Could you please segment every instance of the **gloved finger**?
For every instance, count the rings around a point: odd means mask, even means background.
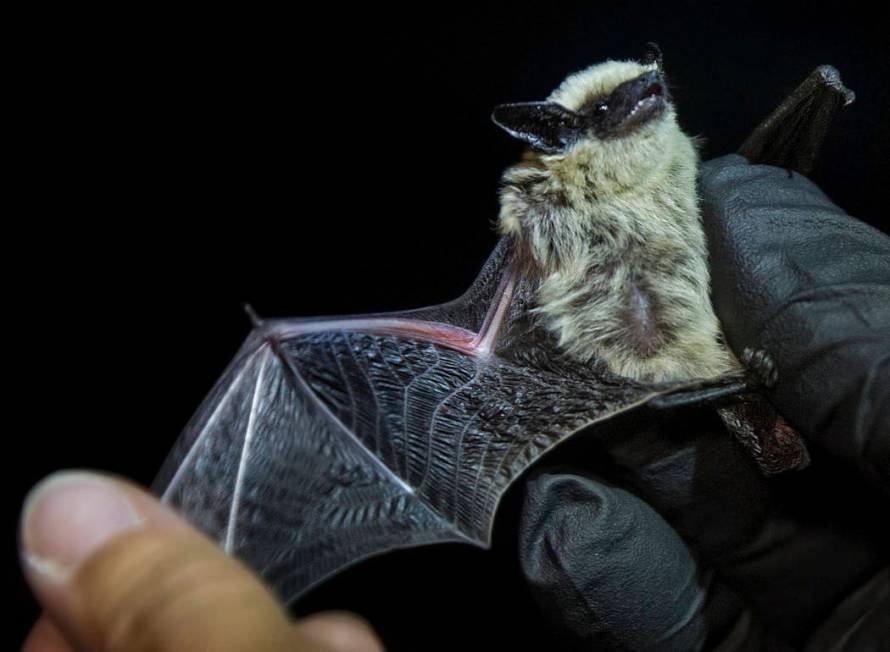
[[[522,567],[535,599],[560,632],[565,632],[571,644],[591,649],[635,649],[658,650],[699,649],[707,641],[710,646],[732,634],[734,642],[728,649],[761,649],[763,635],[735,597],[700,568],[682,540],[656,512],[632,494],[587,477],[542,472],[528,481],[520,529],[519,557]]]
[[[371,631],[356,620],[352,626],[363,634],[348,648],[336,647],[337,636],[324,640],[325,629],[315,625],[305,632],[289,620],[287,613],[257,577],[141,489],[122,480],[81,472],[66,472],[49,477],[31,491],[23,510],[21,529],[22,560],[26,576],[49,617],[75,649],[92,651],[119,650],[162,652],[187,649],[238,650],[377,650],[381,649]],[[336,629],[342,620],[328,625]]]
[[[711,256],[713,301],[731,347],[738,352],[745,348],[764,349],[774,356],[780,377],[770,396],[783,415],[808,438],[857,465],[872,482],[890,493],[890,237],[847,215],[805,177],[768,166],[750,166],[743,157],[732,155],[704,163],[702,170],[703,215]]]
[[[887,563],[886,543],[876,539],[854,519],[825,507],[838,502],[831,483],[806,484],[810,475],[768,479],[760,473],[744,450],[723,429],[716,416],[701,410],[688,410],[647,426],[645,421],[601,434],[600,441],[610,481],[633,489],[675,529],[703,563],[717,572],[723,582],[742,598],[769,632],[800,646],[814,627],[813,615],[829,611],[845,595],[852,592]],[[802,482],[806,491],[795,488]]]
[[[890,640],[890,566],[878,574],[840,604],[812,636],[805,649],[809,652],[841,652],[879,649],[882,640],[885,646]]]

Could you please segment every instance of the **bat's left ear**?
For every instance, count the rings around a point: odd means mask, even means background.
[[[504,104],[496,107],[492,114],[492,120],[512,136],[526,142],[535,149],[551,154],[562,152],[584,132],[584,122],[582,117],[570,110],[556,103],[550,102],[530,102],[526,103]]]

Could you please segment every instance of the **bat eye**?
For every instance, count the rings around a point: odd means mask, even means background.
[[[600,101],[595,106],[595,112],[598,114],[603,114],[608,112],[609,108],[608,103],[604,101]]]

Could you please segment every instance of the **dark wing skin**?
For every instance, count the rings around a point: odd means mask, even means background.
[[[840,108],[854,102],[855,94],[844,86],[837,70],[833,66],[823,65],[814,70],[751,134],[739,149],[739,153],[753,163],[777,166],[808,175],[815,166],[819,151],[834,118]]]
[[[450,304],[411,312],[371,317],[270,321],[255,329],[181,436],[155,483],[155,491],[202,530],[254,568],[289,602],[324,578],[367,557],[393,549],[445,541],[463,541],[487,547],[498,502],[512,481],[540,455],[578,430],[672,391],[672,386],[646,386],[565,359],[537,329],[530,330],[527,310],[529,290],[512,269],[510,245],[502,240],[468,293]]]
[[[743,390],[747,383],[740,377],[670,385],[645,385],[610,373],[602,366],[578,364],[565,357],[531,317],[533,290],[514,265],[510,243],[502,239],[467,294],[449,304],[402,313],[348,318],[276,320],[258,324],[180,437],[154,484],[154,490],[229,552],[239,556],[259,572],[286,602],[293,600],[319,581],[365,558],[394,549],[446,541],[463,541],[487,547],[497,505],[509,485],[538,457],[580,429],[653,401],[666,407],[702,400],[716,400]],[[773,116],[751,136],[765,147],[781,117]],[[784,112],[795,114],[797,104],[784,103]]]

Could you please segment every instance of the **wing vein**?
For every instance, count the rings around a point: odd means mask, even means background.
[[[454,514],[453,523],[455,527],[459,527],[458,522],[459,518],[458,499],[458,492],[460,480],[460,466],[463,455],[463,449],[465,437],[471,425],[475,423],[480,414],[487,404],[483,400],[479,408],[468,418],[459,436],[458,451],[456,457],[454,480],[454,484],[452,492],[452,502]]]
[[[256,418],[260,403],[260,391],[263,386],[265,371],[268,360],[268,350],[267,348],[261,363],[253,393],[248,421],[236,478],[229,518],[224,549],[228,553],[232,553],[234,549],[234,540],[236,528],[238,507],[239,507],[251,442],[256,428]]]
[[[397,484],[400,488],[411,495],[415,493],[414,489],[388,467],[378,456],[373,453],[357,435],[346,426],[314,392],[297,369],[288,358],[284,357],[285,361],[300,389],[313,403],[334,425],[345,433],[370,459],[372,464],[380,470],[386,478]],[[355,360],[355,355],[347,344],[347,348]]]
[[[473,375],[469,380],[463,382],[459,385],[439,402],[431,416],[428,430],[426,463],[424,469],[424,473],[418,486],[418,492],[422,490],[428,479],[431,462],[433,438],[436,428],[436,420],[440,410],[444,407],[447,402],[466,388],[476,382],[480,374],[480,369],[478,364]]]
[[[363,444],[362,446],[377,459],[377,454],[382,454],[381,441],[381,431],[380,424],[381,412],[380,405],[377,399],[375,387],[370,375],[366,371],[353,350],[349,339],[344,331],[339,331],[338,334],[344,342],[346,348],[359,372],[366,380],[370,395],[374,402],[375,409],[374,434],[375,442],[377,453],[373,453],[369,448]],[[346,429],[345,425],[340,422],[344,429],[351,433],[353,438],[361,443],[361,441],[354,433]],[[339,419],[328,409],[332,417]],[[305,381],[301,375],[301,380]]]
[[[332,342],[328,342],[327,345],[331,355],[334,360],[341,375],[349,397],[351,410],[350,411],[350,428],[356,428],[356,414],[358,407],[352,388],[342,364]]]
[[[418,374],[414,374],[409,382],[403,385],[402,425],[402,433],[403,439],[406,443],[409,439],[408,418],[408,414],[409,394],[415,382],[432,370],[435,369],[439,362],[438,352],[436,354],[437,358],[435,363]],[[410,480],[408,473],[408,468],[406,465],[406,479]],[[406,450],[407,452],[407,443]]]
[[[176,486],[185,472],[189,467],[192,459],[211,428],[216,422],[223,408],[227,403],[236,389],[241,383],[254,358],[259,354],[264,347],[260,347],[248,357],[244,365],[219,401],[197,436],[161,496],[161,500],[165,501]]]

